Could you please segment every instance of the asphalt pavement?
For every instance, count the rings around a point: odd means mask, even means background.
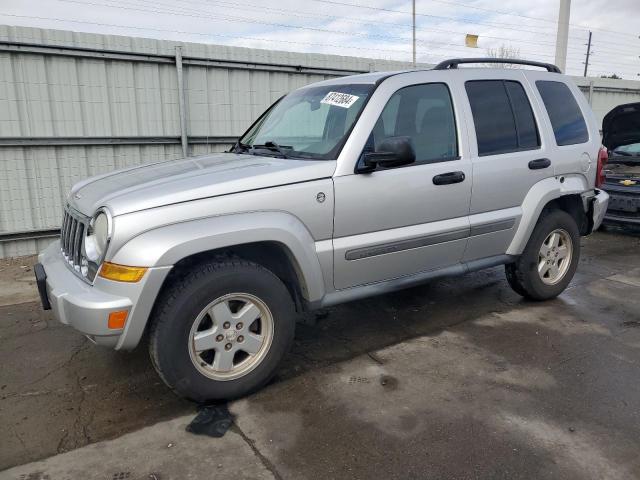
[[[582,260],[572,284],[558,299],[542,303],[526,302],[508,288],[501,267],[434,282],[412,289],[331,308],[299,325],[295,344],[273,383],[258,393],[228,405],[235,421],[223,438],[193,435],[184,430],[196,413],[196,406],[173,395],[155,375],[144,346],[129,354],[96,347],[72,330],[57,323],[36,301],[30,257],[0,263],[0,413],[0,471],[1,480],[224,478],[329,479],[355,478],[512,479],[623,479],[640,478],[640,385],[637,380],[640,361],[640,235],[634,231],[610,230],[582,239]]]

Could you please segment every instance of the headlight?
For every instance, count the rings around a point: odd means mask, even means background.
[[[89,229],[89,234],[85,239],[85,253],[88,260],[95,262],[99,262],[105,254],[108,242],[109,230],[109,220],[107,216],[104,212],[101,212],[92,219]]]
[[[105,210],[99,210],[94,216],[91,221],[84,242],[83,252],[84,256],[87,261],[87,272],[82,273],[92,281],[105,256],[111,236],[112,224],[112,220],[110,214]]]

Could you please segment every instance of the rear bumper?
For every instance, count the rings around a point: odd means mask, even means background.
[[[43,306],[46,310],[48,301],[54,316],[62,323],[71,326],[86,335],[96,343],[117,349],[133,349],[140,340],[153,304],[165,278],[171,267],[150,268],[141,281],[134,283],[115,282],[98,277],[92,286],[87,284],[70,270],[61,254],[59,242],[55,242],[39,255],[39,265],[35,269]],[[109,329],[107,323],[109,312],[125,310],[129,313],[124,329]]]
[[[589,231],[586,233],[591,233],[599,228],[603,221],[608,207],[609,199],[608,193],[602,190],[597,189],[586,195],[583,194],[583,200],[586,201],[588,216],[589,214]]]

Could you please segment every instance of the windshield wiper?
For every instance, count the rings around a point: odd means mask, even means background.
[[[287,148],[292,149],[292,146],[282,146],[278,145],[275,141],[268,141],[261,145],[254,145],[252,146],[254,150],[257,148],[261,148],[278,152],[284,159],[288,158],[287,152],[283,149]]]
[[[230,151],[230,152],[235,153],[241,153],[250,151],[251,147],[250,145],[242,143],[239,139],[235,144]]]

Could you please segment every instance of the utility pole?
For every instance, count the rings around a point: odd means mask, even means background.
[[[412,59],[412,63],[414,70],[416,67],[416,0],[412,0],[412,32],[413,46],[412,53],[413,51]]]
[[[592,33],[590,30],[589,33],[587,48],[586,58],[584,70],[584,75],[582,76],[586,77],[588,69],[591,50]]]
[[[564,72],[566,68],[567,49],[568,41],[570,10],[571,0],[560,0],[558,20],[558,26],[556,42],[555,64]]]

